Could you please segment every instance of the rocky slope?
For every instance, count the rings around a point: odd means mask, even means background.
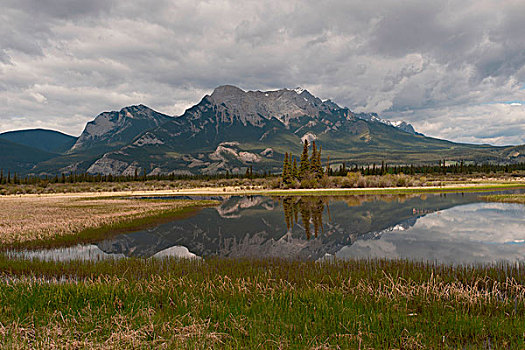
[[[93,121],[88,123],[80,136],[76,142],[71,148],[70,153],[76,153],[84,151],[105,150],[123,146],[133,141],[135,137],[141,134],[145,131],[161,125],[171,119],[171,117],[157,112],[144,105],[138,105],[123,108],[119,111],[105,112],[98,115]]]
[[[88,123],[80,136],[66,154],[41,162],[31,169],[29,173],[41,175],[54,175],[58,173],[85,172],[95,162],[104,156],[104,154],[113,150],[118,149],[133,142],[137,137],[146,131],[173,119],[172,117],[166,115],[155,111],[144,105],[137,105],[123,108],[119,111],[104,112],[98,115],[93,121]],[[110,169],[103,173],[111,173]]]

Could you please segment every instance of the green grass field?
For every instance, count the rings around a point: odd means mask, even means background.
[[[5,348],[149,348],[156,347],[179,348],[378,348],[416,349],[425,348],[525,348],[525,314],[525,265],[498,265],[486,267],[457,267],[400,261],[339,261],[322,263],[280,260],[238,260],[220,259],[190,260],[135,260],[63,263],[13,260],[0,257],[0,347]]]

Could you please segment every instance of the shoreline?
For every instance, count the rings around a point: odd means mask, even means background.
[[[518,189],[525,188],[525,183],[521,182],[503,183],[493,182],[495,183],[467,184],[455,184],[440,186],[389,187],[357,188],[326,188],[304,189],[243,189],[238,186],[230,186],[214,188],[206,187],[199,187],[188,189],[123,191],[79,192],[42,193],[34,194],[13,194],[0,196],[0,200],[12,198],[88,198],[93,199],[99,197],[122,197],[155,196],[214,195],[263,195],[272,196],[295,195],[351,195],[384,194],[427,193],[438,193],[472,191],[484,191],[514,189]]]

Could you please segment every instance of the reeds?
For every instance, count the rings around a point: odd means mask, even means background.
[[[138,348],[142,347],[215,348],[408,348],[489,348],[524,348],[525,310],[524,264],[502,264],[487,266],[447,266],[405,261],[369,260],[314,262],[273,259],[256,260],[210,259],[199,260],[157,259],[67,263],[15,260],[0,257],[0,270],[3,274],[0,293],[0,347],[7,344],[64,347]]]

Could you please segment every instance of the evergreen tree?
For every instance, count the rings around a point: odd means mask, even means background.
[[[312,144],[312,152],[310,160],[311,173],[315,176],[313,177],[319,178],[320,169],[320,164],[318,164],[318,152],[315,141],[313,141]]]
[[[300,180],[306,178],[310,171],[310,164],[308,152],[308,140],[305,140],[303,147],[303,151],[300,158],[299,179]]]
[[[322,146],[320,146],[319,149],[318,153],[317,151],[316,165],[318,173],[318,178],[319,178],[323,177],[324,173],[324,170],[322,166],[321,160]]]
[[[283,181],[282,179],[283,184],[288,185],[290,185],[292,181],[291,171],[291,167],[290,163],[289,154],[287,153],[286,152],[285,157],[283,164],[283,175],[282,173]]]
[[[293,159],[291,173],[292,179],[298,179],[299,175],[299,171],[297,165],[296,159],[294,156]]]

